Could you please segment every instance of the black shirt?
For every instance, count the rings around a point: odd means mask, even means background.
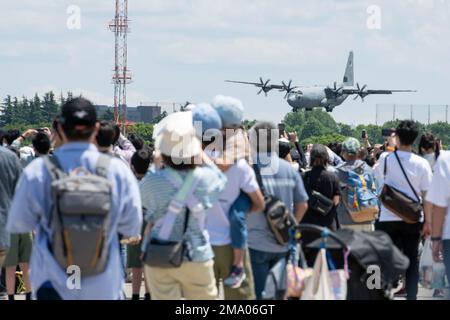
[[[316,167],[302,174],[305,188],[310,198],[313,190],[320,193],[329,199],[333,199],[335,196],[340,195],[339,182],[338,177],[332,172],[327,171],[321,167]],[[314,224],[332,229],[333,223],[336,218],[336,207],[335,205],[327,216],[323,216],[323,215],[310,209],[306,213],[301,223],[305,223]]]

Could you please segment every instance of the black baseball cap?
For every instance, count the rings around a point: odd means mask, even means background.
[[[96,110],[93,104],[88,100],[84,98],[76,98],[68,101],[62,106],[61,113],[59,120],[61,124],[64,128],[68,128],[85,127],[87,128],[94,127],[97,121],[97,115]]]

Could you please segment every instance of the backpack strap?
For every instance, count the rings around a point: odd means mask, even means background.
[[[406,173],[398,155],[397,151],[394,152],[394,153],[399,164],[402,172],[407,181],[408,184],[413,192],[419,203],[421,203],[421,201],[418,195],[412,185]]]
[[[259,165],[255,163],[254,165],[253,163],[253,168],[255,173],[258,184],[263,195],[265,198],[267,195],[267,193],[265,189],[261,174]]]
[[[365,178],[363,174],[362,175],[358,175],[359,178],[361,182],[364,192],[368,192],[368,188],[367,183],[365,180]]]
[[[59,161],[55,155],[51,156],[46,156],[42,157],[45,165],[47,168],[51,177],[52,181],[55,181],[67,176],[67,175],[62,168],[62,167]]]
[[[99,158],[98,158],[95,170],[95,173],[99,176],[104,177],[102,178],[107,178],[108,171],[112,157],[106,154],[100,153]]]
[[[168,169],[163,171],[170,182],[171,181],[174,186],[179,189],[173,200],[169,204],[167,213],[156,222],[156,225],[160,226],[158,237],[163,240],[167,240],[170,236],[177,217],[185,207],[186,209],[183,237],[187,229],[189,215],[191,210],[187,204],[187,200],[192,196],[200,179],[198,179],[195,171],[190,171],[184,181],[182,178],[175,170]],[[191,213],[196,214],[196,211]]]

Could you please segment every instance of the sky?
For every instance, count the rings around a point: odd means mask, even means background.
[[[271,92],[267,98],[256,95],[258,88],[225,83],[225,79],[257,81],[260,76],[275,83],[292,80],[295,85],[331,85],[342,80],[349,50],[355,52],[355,79],[362,85],[367,83],[370,89],[417,89],[418,93],[368,97],[364,103],[350,99],[334,110],[333,117],[338,121],[352,125],[375,122],[376,105],[443,105],[450,104],[449,90],[450,66],[450,0],[182,0],[129,0],[129,15],[131,32],[128,41],[128,65],[133,74],[133,83],[128,86],[128,105],[132,106],[154,102],[208,102],[217,94],[233,96],[243,100],[246,118],[278,122],[291,110],[280,92]],[[114,62],[114,36],[107,28],[114,15],[114,0],[1,0],[2,6],[0,60],[0,96],[31,96],[35,93],[70,91],[84,96],[99,104],[113,105],[113,87],[111,79]],[[391,107],[379,107],[379,122],[390,120],[393,116]],[[445,107],[432,107],[432,121],[445,120]],[[414,116],[419,120],[426,121],[427,107],[414,107]],[[397,107],[397,117],[409,117],[409,107]]]

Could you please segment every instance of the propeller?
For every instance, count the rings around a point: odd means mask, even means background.
[[[362,102],[364,102],[364,98],[368,95],[366,92],[363,91],[367,88],[367,85],[365,85],[362,87],[360,87],[359,83],[356,84],[357,88],[357,94],[356,92],[357,96],[353,99],[356,100],[357,100],[359,96],[361,98]]]
[[[334,86],[335,87],[331,88],[328,87],[331,92],[332,94],[333,92],[334,98],[336,98],[342,94],[342,92],[341,91],[345,88],[342,86],[338,88],[337,86],[337,82],[334,82]]]
[[[279,92],[286,91],[285,99],[287,99],[287,98],[289,94],[294,88],[293,86],[292,88],[292,80],[290,80],[286,86],[286,84],[283,80],[282,83],[283,88],[279,90],[281,91]]]
[[[264,81],[261,76],[260,79],[260,83],[262,83],[258,86],[262,88],[261,89],[257,94],[259,95],[263,92],[264,92],[266,97],[267,97],[267,93],[271,90],[272,90],[272,88],[268,86],[270,79],[264,82]]]

